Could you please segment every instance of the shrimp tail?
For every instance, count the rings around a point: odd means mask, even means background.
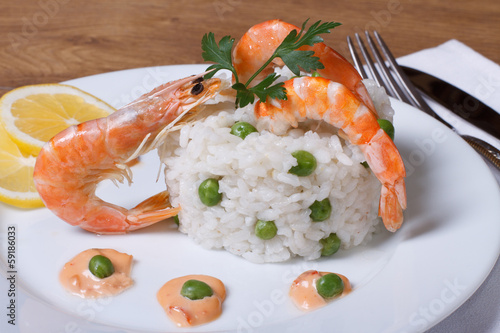
[[[407,208],[406,189],[404,179],[399,179],[395,184],[395,190],[397,195],[398,201],[403,210],[404,210]]]
[[[168,191],[163,191],[145,200],[127,212],[127,220],[130,224],[130,230],[138,229],[177,215],[181,209],[180,207],[173,208],[170,203]]]
[[[401,227],[403,220],[403,210],[406,209],[406,196],[404,180],[400,178],[394,185],[386,184],[382,186],[380,202],[379,203],[379,215],[382,219],[387,230],[393,232],[397,230]]]

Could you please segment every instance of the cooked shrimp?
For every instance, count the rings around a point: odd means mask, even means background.
[[[395,145],[391,139],[380,127],[375,116],[351,91],[341,84],[321,77],[301,77],[286,81],[284,85],[287,95],[287,100],[272,100],[265,103],[257,102],[254,111],[257,119],[265,117],[269,122],[270,129],[274,132],[280,134],[290,126],[294,127],[307,119],[322,120],[342,130],[351,143],[358,145],[361,149],[372,171],[382,184],[381,196],[379,204],[379,214],[388,230],[394,232],[400,227],[403,221],[403,211],[406,207],[405,175],[405,168],[401,157]]]
[[[238,42],[233,51],[233,64],[241,82],[245,83],[256,71],[262,67],[289,33],[294,30],[300,31],[300,28],[296,26],[277,19],[263,22],[252,27],[248,30]],[[374,113],[376,113],[373,103],[362,81],[362,78],[355,68],[341,55],[333,49],[324,43],[317,43],[312,46],[304,46],[298,50],[310,50],[314,51],[314,56],[318,57],[325,68],[317,70],[321,76],[344,85],[350,90]],[[273,67],[283,67],[284,63],[281,59],[275,58],[271,64],[256,77],[252,84],[256,84],[273,71]]]
[[[181,207],[171,208],[168,192],[164,191],[144,201],[131,210],[104,201],[97,197],[95,192],[98,183],[104,179],[122,182],[126,179],[131,183],[131,172],[126,163],[140,155],[156,147],[160,135],[180,121],[185,121],[197,111],[197,107],[216,94],[222,85],[219,79],[211,79],[204,81],[201,74],[162,85],[107,117],[86,122],[66,129],[45,144],[37,159],[34,171],[34,179],[37,190],[46,206],[62,219],[72,225],[77,225],[88,231],[104,234],[117,234],[142,228],[177,214]]]

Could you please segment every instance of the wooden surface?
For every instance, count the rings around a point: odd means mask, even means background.
[[[324,37],[327,42],[350,60],[345,40],[346,36],[368,29],[380,32],[397,57],[423,49],[436,46],[452,38],[458,39],[495,62],[500,63],[500,2],[496,0],[335,0],[282,1],[202,0],[182,1],[70,0],[3,0],[0,9],[0,94],[19,86],[30,84],[57,82],[99,73],[139,67],[202,62],[200,42],[204,33],[211,31],[219,38],[228,34],[237,39],[251,26],[265,20],[277,18],[299,25],[308,17],[312,20],[337,21],[343,24]]]

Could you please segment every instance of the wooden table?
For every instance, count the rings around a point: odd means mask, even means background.
[[[500,64],[500,5],[498,0],[457,0],[453,1],[425,0],[354,0],[263,1],[259,0],[247,1],[237,0],[193,1],[71,0],[17,0],[3,2],[0,12],[0,94],[19,86],[30,84],[57,82],[99,73],[139,67],[202,62],[200,42],[204,33],[211,31],[219,38],[227,34],[237,39],[253,24],[277,17],[299,26],[305,19],[341,22],[343,25],[324,36],[327,43],[349,58],[345,36],[368,29],[379,31],[397,57],[426,48],[436,46],[452,38],[458,39],[494,61]]]

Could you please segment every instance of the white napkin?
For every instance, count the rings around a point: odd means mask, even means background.
[[[450,83],[465,91],[500,113],[500,66],[457,40],[452,39],[436,47],[420,51],[397,59],[398,63],[405,66],[421,70]],[[481,139],[500,149],[500,140],[477,128],[446,109],[437,103],[428,100],[430,106],[444,119],[454,126],[459,133],[473,136]],[[500,183],[500,172],[489,164],[488,164],[499,183]]]
[[[421,70],[444,80],[462,89],[500,113],[500,66],[470,48],[457,40],[451,40],[434,48],[426,49],[397,59],[398,63],[403,65]],[[497,262],[490,275],[476,293],[458,309],[446,319],[431,329],[428,333],[469,332],[478,332],[489,333],[500,332],[500,311],[498,285],[500,285],[500,261]],[[482,139],[500,149],[500,141],[488,134],[470,125],[436,103],[428,103],[443,119],[450,120],[459,133],[472,135]],[[499,184],[500,182],[500,172],[488,163]]]

